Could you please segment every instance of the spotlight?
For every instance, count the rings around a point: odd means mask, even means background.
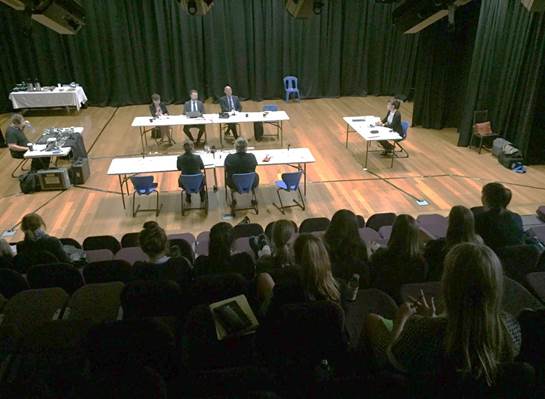
[[[322,1],[314,1],[313,6],[313,10],[314,14],[319,15],[323,12],[322,11],[324,4]]]
[[[190,15],[196,15],[197,11],[197,6],[196,1],[193,1],[189,0],[187,4],[187,10]]]

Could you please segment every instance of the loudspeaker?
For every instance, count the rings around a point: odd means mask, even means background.
[[[541,12],[545,11],[545,0],[521,0],[523,5],[530,11],[535,12]]]
[[[213,0],[180,0],[181,4],[185,11],[192,15],[199,15],[201,16],[207,14],[211,8],[213,4]]]
[[[314,0],[286,0],[285,5],[288,12],[292,15],[297,18],[307,18],[313,15]]]
[[[69,175],[70,181],[73,185],[80,185],[84,184],[90,175],[90,171],[89,162],[88,158],[81,158],[74,162],[73,162],[72,166],[69,171]]]
[[[69,176],[67,170],[64,168],[60,168],[56,169],[50,169],[37,171],[36,174],[38,176],[41,188],[43,191],[52,190],[63,190],[67,189],[71,186]]]
[[[32,19],[49,28],[61,34],[76,34],[85,24],[85,11],[78,0],[41,0],[36,2],[32,10]]]
[[[405,0],[394,9],[392,15],[394,25],[400,30],[405,33],[417,33],[440,19],[448,15],[448,0]]]

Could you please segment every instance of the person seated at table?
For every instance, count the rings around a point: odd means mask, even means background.
[[[202,114],[204,113],[204,106],[203,102],[198,99],[198,94],[197,90],[190,90],[190,100],[185,102],[183,109],[184,114],[187,114],[191,112],[198,112]],[[201,138],[205,132],[205,124],[198,124],[194,125],[184,125],[183,130],[189,140],[195,142],[195,146],[199,147]],[[199,129],[197,140],[196,143],[191,133],[191,129],[195,129],[193,128]]]
[[[400,106],[400,101],[394,98],[388,101],[387,106],[388,113],[381,121],[377,123],[378,126],[382,126],[390,128],[397,133],[402,137],[403,135],[403,130],[401,122],[401,114],[399,110]],[[388,155],[393,153],[394,148],[394,144],[393,144],[386,140],[380,140],[379,144],[384,148],[383,155]]]
[[[9,127],[6,132],[6,140],[12,157],[18,159],[23,159],[25,154],[29,149],[28,145],[30,142],[23,131],[31,124],[20,114],[14,114],[11,118]],[[50,157],[41,157],[39,158],[32,158],[31,170],[49,169]]]
[[[202,172],[204,175],[204,164],[200,156],[194,153],[194,143],[187,138],[183,145],[184,149],[184,153],[177,157],[177,169],[181,171],[181,175],[192,175],[197,174]],[[205,178],[204,176],[201,188],[200,195],[201,202],[204,202],[205,196]],[[186,202],[191,203],[191,195],[188,193],[186,193]],[[182,187],[182,179],[180,175],[179,180],[179,187]]]
[[[160,94],[154,93],[151,98],[153,103],[149,107],[151,115],[155,118],[163,116],[168,116],[169,114],[168,110],[165,104],[161,100]],[[160,138],[161,143],[168,139],[168,145],[172,145],[172,140],[170,134],[171,126],[160,126],[155,128],[159,133],[157,138]]]
[[[243,111],[238,97],[232,95],[232,89],[230,85],[226,85],[224,89],[225,96],[220,97],[219,104],[221,108],[221,112],[229,112],[236,111],[238,112]],[[237,136],[238,138],[237,128],[235,123],[228,123],[227,126],[226,135],[231,132],[236,140]]]
[[[232,174],[241,174],[255,172],[258,163],[254,154],[247,152],[248,144],[246,138],[240,137],[235,140],[235,148],[236,152],[226,156],[224,164],[226,177],[226,185],[233,190],[236,190],[236,186],[232,180]],[[259,183],[259,176],[256,172],[256,175],[253,187],[256,188]]]

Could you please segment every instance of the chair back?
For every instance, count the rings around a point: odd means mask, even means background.
[[[261,225],[257,223],[247,223],[243,224],[238,224],[233,227],[233,241],[239,238],[257,236],[264,233],[264,231]]]
[[[406,139],[408,132],[408,130],[410,126],[409,122],[405,121],[403,121],[401,122],[402,130],[402,139]]]
[[[97,249],[95,250],[86,250],[85,252],[87,263],[88,263],[111,260],[113,259],[113,254],[111,250],[107,249]]]
[[[544,309],[544,305],[524,287],[516,281],[511,279],[508,277],[504,277],[504,292],[502,304],[502,307],[504,311],[511,314],[516,317],[517,317],[522,310],[529,309],[535,310]]]
[[[124,260],[133,266],[135,262],[140,261],[144,262],[148,260],[148,257],[143,251],[140,247],[130,247],[128,248],[122,248],[114,255],[114,259],[119,259]]]
[[[83,243],[83,248],[85,251],[92,250],[104,249],[108,249],[114,254],[119,251],[121,247],[120,243],[115,237],[107,235],[101,236],[91,236],[86,238]]]
[[[285,90],[290,91],[297,90],[298,88],[298,78],[294,76],[286,76],[283,78],[284,86]]]
[[[89,263],[83,268],[83,274],[86,284],[91,284],[113,282],[115,281],[128,282],[131,278],[132,269],[130,264],[124,260],[118,259],[107,260]]]
[[[366,226],[371,228],[378,232],[380,227],[384,226],[393,225],[396,217],[396,213],[378,213],[373,215],[366,221]]]
[[[195,194],[200,192],[204,176],[201,172],[197,174],[185,175],[181,175],[179,180],[180,186],[183,190],[191,194]]]
[[[154,186],[154,176],[131,176],[130,179],[133,185],[135,191],[140,195],[144,195],[149,194],[154,191],[155,187]]]
[[[323,217],[317,217],[315,218],[308,218],[302,221],[299,227],[299,233],[301,234],[305,233],[320,232],[325,232],[329,226],[330,222],[329,218]]]
[[[539,249],[533,245],[513,245],[511,246],[507,246],[497,249],[497,254],[502,263],[504,273],[509,277],[523,284],[527,283],[525,278],[528,273],[539,271],[537,266],[541,254]]]
[[[31,288],[36,289],[59,287],[65,290],[68,294],[72,294],[84,284],[81,274],[75,267],[69,264],[61,263],[52,263],[48,264],[36,265],[30,268],[27,274],[27,279]]]
[[[278,105],[274,104],[265,104],[262,109],[263,111],[274,112],[279,110],[279,109]]]
[[[122,236],[121,243],[121,247],[123,248],[134,247],[138,247],[139,245],[139,233],[137,232],[130,232],[132,233],[127,233]]]
[[[76,240],[71,238],[61,238],[60,240],[62,244],[62,245],[66,245],[76,247],[74,248],[80,249],[82,248],[81,244]]]
[[[526,275],[526,281],[528,285],[543,303],[545,303],[545,272],[533,272],[535,273],[530,273]]]
[[[232,175],[232,180],[234,184],[237,189],[236,191],[240,194],[245,194],[251,192],[253,188],[256,176],[256,172],[249,172],[251,173],[235,174]]]
[[[282,173],[281,177],[287,188],[287,191],[295,191],[298,189],[300,180],[302,175],[302,171],[296,171],[298,172]]]
[[[12,297],[22,291],[29,289],[29,285],[23,276],[19,273],[17,271],[5,268],[0,268],[0,294],[5,298],[9,300]]]
[[[189,242],[184,239],[178,238],[172,238],[168,240],[169,251],[171,256],[180,256],[184,257],[189,260],[192,265],[195,260],[195,255],[193,247]]]
[[[169,280],[138,280],[130,283],[125,286],[120,297],[123,314],[124,319],[138,319],[152,317],[177,316],[179,313],[182,296],[182,292],[179,286],[175,281]]]
[[[370,242],[377,242],[381,240],[382,238],[380,234],[376,231],[375,230],[368,227],[358,228],[360,237],[363,241]]]
[[[120,307],[120,295],[123,289],[124,284],[120,282],[109,282],[111,283],[88,284],[77,290],[71,297],[68,303],[63,319],[72,320],[91,320],[97,323],[110,320],[117,320]]]
[[[489,121],[488,112],[488,110],[475,110],[473,113],[473,125],[477,123],[481,123]]]

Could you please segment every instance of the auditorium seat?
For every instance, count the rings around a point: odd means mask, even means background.
[[[382,240],[382,238],[378,232],[368,227],[364,227],[359,229],[359,234],[362,240],[366,241],[367,242],[377,242]]]
[[[81,244],[76,240],[72,238],[61,238],[60,240],[63,246],[64,245],[72,246],[79,249],[83,248],[82,247]]]
[[[67,307],[63,315],[63,319],[70,320],[91,320],[96,323],[111,320],[116,320],[120,314],[120,295],[123,288],[124,284],[120,282],[110,282],[112,283],[88,284],[82,287],[73,294],[68,302]]]
[[[204,240],[209,240],[210,232],[208,231],[204,231],[202,232],[201,232],[197,235],[196,240],[198,242]]]
[[[16,271],[9,269],[4,268],[0,268],[0,293],[5,299],[9,300],[15,295],[22,291],[26,290],[30,288],[27,281],[21,274]]]
[[[530,273],[526,276],[526,280],[528,285],[533,293],[535,293],[538,298],[545,304],[545,272],[533,272],[535,273]]]
[[[389,226],[393,225],[396,217],[396,213],[378,213],[373,215],[366,221],[366,226],[373,229],[378,232],[381,226]]]
[[[195,259],[195,254],[193,248],[193,246],[184,239],[168,239],[169,250],[170,256],[182,256],[189,260],[193,266]]]
[[[144,262],[148,261],[148,257],[143,251],[140,247],[130,247],[126,248],[122,248],[114,255],[114,259],[127,261],[130,265],[134,265],[135,262],[140,261]]]
[[[120,297],[123,314],[123,319],[139,319],[152,317],[175,316],[179,316],[182,308],[182,292],[179,286],[175,281],[167,280],[141,280],[128,283],[123,290]]]
[[[50,263],[52,264],[37,265],[30,268],[27,274],[27,280],[30,287],[34,289],[45,288],[60,287],[70,295],[74,293],[78,289],[83,286],[84,282],[81,274],[75,267],[69,264],[59,263]]]
[[[401,286],[400,291],[400,296],[403,302],[411,302],[410,298],[419,299],[421,290],[422,290],[429,304],[433,296],[436,308],[436,313],[439,314],[443,312],[445,306],[440,282],[424,282],[422,283],[417,283],[405,284]]]
[[[196,250],[196,257],[197,257],[201,255],[208,256],[209,252],[209,239],[203,237],[197,241]]]
[[[233,236],[233,240],[236,240],[238,238],[257,236],[264,233],[264,231],[261,225],[257,223],[246,223],[244,224],[238,224],[234,226],[232,234]]]
[[[416,221],[419,225],[423,226],[430,225],[442,225],[447,226],[448,224],[448,218],[439,214],[424,214],[416,216]]]
[[[120,259],[101,261],[88,263],[83,269],[83,274],[86,284],[91,284],[113,282],[117,281],[125,283],[131,279],[132,267],[127,261]]]
[[[541,254],[538,248],[533,245],[515,245],[499,248],[496,252],[502,263],[503,270],[506,275],[524,285],[526,282],[525,276],[529,273],[538,271],[537,268],[538,262]]]
[[[517,317],[522,310],[527,309],[537,310],[540,309],[544,309],[544,305],[533,295],[529,291],[516,281],[506,277],[504,279],[504,294],[502,304],[503,310]]]
[[[391,225],[389,226],[381,226],[378,231],[379,235],[385,240],[389,240],[392,231],[392,227]]]
[[[530,236],[534,236],[540,240],[541,242],[545,243],[545,225],[541,225],[539,226],[533,226],[529,231]]]
[[[130,232],[132,233],[127,233],[122,236],[121,241],[121,247],[123,248],[134,247],[138,247],[139,245],[139,232]]]
[[[330,223],[329,219],[325,217],[316,217],[312,218],[308,218],[302,221],[299,227],[298,232],[301,234],[305,233],[322,232],[326,231]]]
[[[247,295],[248,291],[248,282],[242,275],[233,273],[206,275],[196,277],[190,288],[190,293],[189,293],[191,305],[210,304],[216,302],[239,295],[243,294]]]
[[[242,253],[242,252],[246,253],[250,255],[254,261],[256,256],[250,245],[250,238],[248,237],[241,237],[243,238],[238,238],[234,240],[232,246],[231,245],[232,251],[232,253]]]
[[[115,237],[108,235],[103,235],[99,236],[91,236],[84,239],[83,245],[83,249],[87,251],[87,250],[108,249],[114,254],[120,250],[121,246],[119,242]]]
[[[111,250],[107,249],[99,249],[95,250],[85,250],[86,260],[88,263],[112,260],[114,255],[113,254]]]
[[[191,233],[182,233],[178,234],[171,234],[167,235],[167,239],[170,240],[177,240],[181,239],[186,241],[187,242],[193,247],[194,247],[196,240],[195,236]]]

